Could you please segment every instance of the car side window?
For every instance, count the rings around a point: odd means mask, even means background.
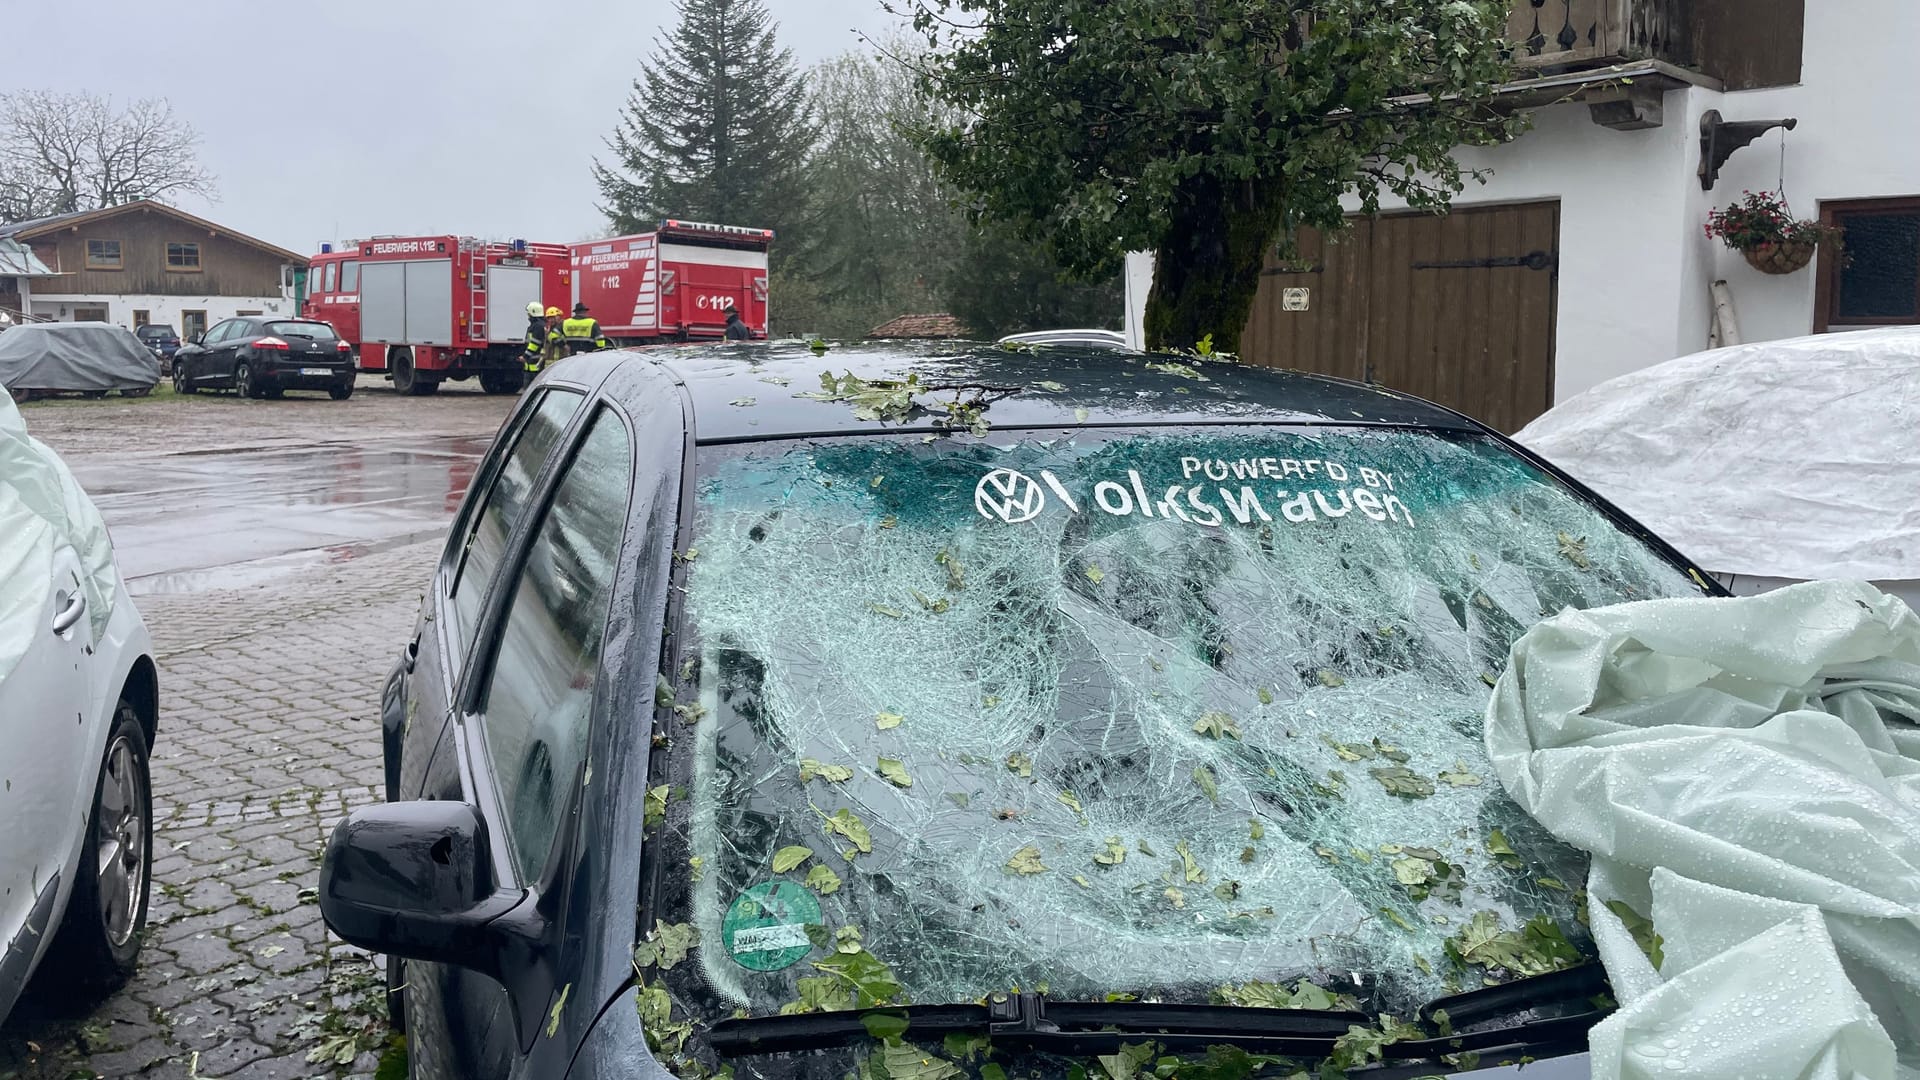
[[[206,334],[203,343],[210,345],[219,343],[232,331],[234,320],[224,320]]]
[[[619,416],[602,408],[563,475],[517,575],[481,701],[484,738],[506,822],[506,833],[522,882],[536,881],[547,861],[587,747],[591,709],[632,484],[631,441]]]
[[[505,553],[509,537],[522,516],[535,481],[567,425],[584,400],[579,393],[556,390],[545,394],[523,422],[483,497],[476,505],[470,520],[460,523],[464,536],[447,588],[454,604],[453,648],[464,651],[479,621],[488,581],[493,577]]]

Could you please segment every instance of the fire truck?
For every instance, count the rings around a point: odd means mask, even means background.
[[[342,339],[354,348],[362,371],[387,372],[399,393],[415,395],[433,394],[442,381],[476,377],[487,394],[514,393],[521,386],[528,303],[567,308],[573,291],[567,246],[520,241],[488,242],[457,236],[389,237],[362,240],[340,251],[327,244],[310,262],[305,316],[330,322]]]
[[[734,308],[759,339],[767,334],[768,252],[774,237],[772,230],[668,220],[651,232],[568,245],[573,303],[584,303],[607,337],[621,346],[715,339],[724,336],[727,308]]]

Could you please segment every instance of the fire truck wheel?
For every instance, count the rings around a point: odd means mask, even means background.
[[[421,377],[414,367],[413,356],[410,349],[401,348],[389,350],[388,359],[395,390],[402,395],[421,396],[433,393],[438,389],[438,381]]]
[[[492,395],[500,395],[516,393],[522,388],[522,378],[519,372],[505,372],[487,371],[480,374],[479,379],[481,387],[485,393]]]

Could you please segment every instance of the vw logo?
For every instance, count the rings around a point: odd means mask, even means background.
[[[1008,524],[1017,524],[1031,520],[1040,514],[1045,504],[1045,496],[1039,484],[1024,474],[1008,469],[997,469],[983,476],[976,486],[976,508],[983,517],[996,518]]]

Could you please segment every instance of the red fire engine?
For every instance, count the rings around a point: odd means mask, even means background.
[[[375,237],[338,252],[327,245],[310,262],[305,316],[331,322],[340,336],[356,349],[362,371],[386,371],[400,393],[420,395],[434,392],[442,381],[477,377],[486,393],[514,393],[521,386],[528,303],[568,308],[573,289],[566,245],[483,241],[455,236]]]
[[[667,220],[652,232],[568,245],[573,302],[585,303],[607,337],[624,345],[721,338],[725,334],[726,310],[733,307],[758,339],[767,334],[768,252],[774,236],[771,230]]]

